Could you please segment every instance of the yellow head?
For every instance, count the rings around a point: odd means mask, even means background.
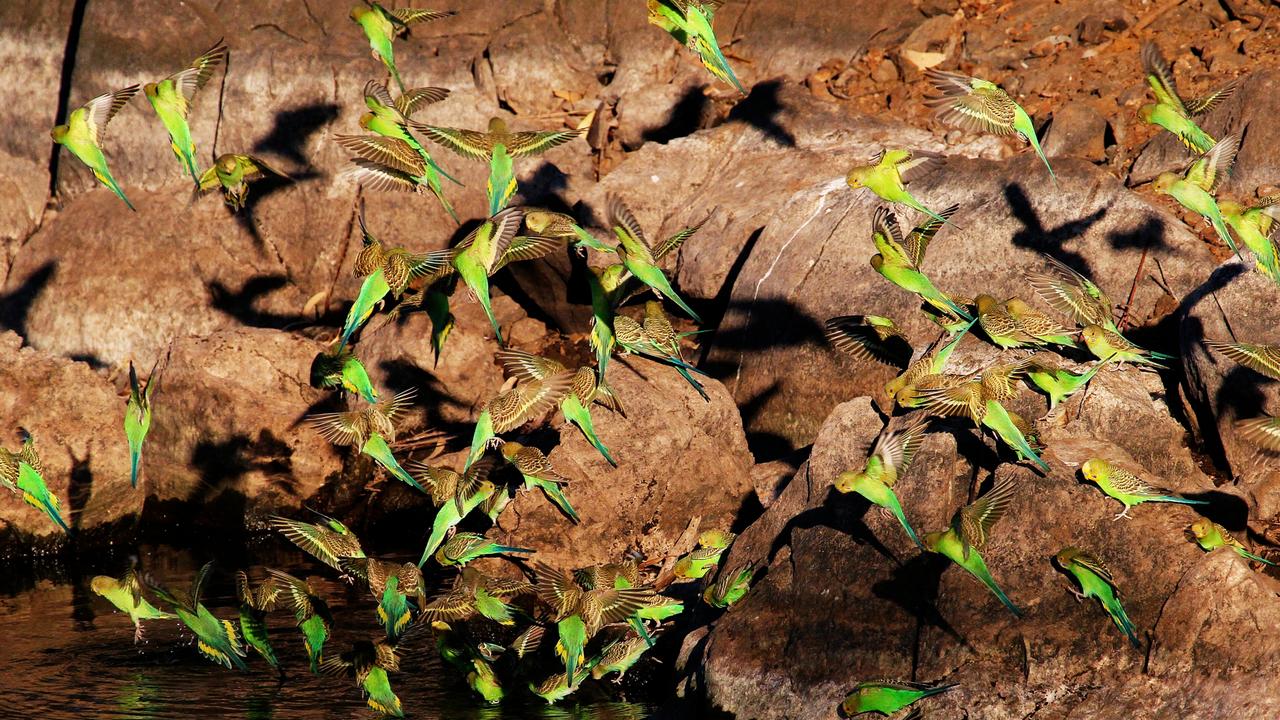
[[[854,491],[858,480],[862,477],[862,473],[857,473],[850,471],[844,471],[835,480],[834,485],[837,490],[842,493],[848,493]]]
[[[1074,561],[1081,551],[1075,547],[1067,547],[1060,551],[1055,557],[1055,559],[1059,566],[1065,568]]]
[[[1109,464],[1106,460],[1095,458],[1087,461],[1081,466],[1081,472],[1085,479],[1091,482],[1097,483],[1099,479],[1106,475],[1110,468]]]
[[[1005,302],[1005,306],[1006,310],[1015,315],[1019,315],[1024,314],[1032,310],[1031,306],[1027,303],[1018,298],[1011,298]]]
[[[374,118],[373,112],[366,112],[360,117],[358,121],[359,125],[362,129],[369,130],[369,125]]]
[[[370,10],[363,5],[356,5],[350,10],[349,17],[355,22],[359,23],[363,17]]]
[[[1189,531],[1196,540],[1203,539],[1209,535],[1211,530],[1212,524],[1210,520],[1202,518],[1190,524]]]
[[[1164,172],[1157,177],[1152,186],[1155,191],[1161,193],[1167,193],[1174,183],[1182,179],[1177,173],[1169,172]]]
[[[1156,104],[1146,104],[1139,109],[1138,114],[1141,120],[1147,123],[1153,123],[1152,119],[1157,108]]]
[[[1087,325],[1080,333],[1085,342],[1090,345],[1103,341],[1105,337],[1103,328],[1095,324]]]
[[[217,171],[224,174],[234,173],[238,165],[238,160],[235,154],[229,153],[225,153],[216,159],[215,164]]]
[[[63,125],[58,125],[52,128],[50,132],[51,137],[55,143],[62,143],[64,140],[69,130],[68,124],[61,124]]]
[[[990,313],[996,309],[999,303],[994,297],[986,294],[975,295],[974,302],[980,314]]]
[[[151,83],[146,83],[143,88],[144,93],[148,99],[155,100],[158,95],[158,84],[153,82]]]
[[[500,118],[494,117],[489,120],[488,127],[488,132],[492,134],[501,134],[506,132],[507,128],[504,120]]]
[[[875,169],[875,166],[861,166],[851,169],[846,177],[846,181],[850,188],[857,189],[864,187],[866,178],[871,171]]]

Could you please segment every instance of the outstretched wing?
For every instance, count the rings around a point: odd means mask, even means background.
[[[971,77],[930,68],[925,71],[925,76],[942,95],[924,100],[927,107],[935,108],[943,121],[952,122],[970,131],[984,131],[1005,135],[1013,132],[1017,106],[1005,92],[995,87],[975,87]]]
[[[991,529],[1006,511],[1013,495],[1016,485],[1012,479],[1006,476],[997,480],[993,487],[980,497],[959,511],[954,526],[965,548],[966,557],[968,546],[980,550],[984,547]]]
[[[218,65],[224,62],[227,54],[227,46],[220,39],[216,44],[199,57],[194,60],[191,66],[168,77],[180,92],[185,101],[181,108],[182,113],[185,118],[189,103],[193,100],[196,93],[208,82]]]
[[[920,267],[924,260],[929,243],[944,223],[940,220],[930,217],[926,221],[912,230],[905,239],[905,248],[908,258],[915,267]],[[939,212],[939,216],[947,220],[959,209],[959,204],[954,204]]]
[[[119,111],[140,89],[139,85],[135,84],[125,88],[97,96],[86,103],[83,107],[86,111],[85,119],[90,136],[95,144],[100,144],[103,131],[108,123]]]
[[[1220,139],[1209,151],[1193,162],[1186,175],[1186,181],[1198,186],[1210,193],[1214,193],[1228,176],[1239,148],[1240,133],[1233,133]]]

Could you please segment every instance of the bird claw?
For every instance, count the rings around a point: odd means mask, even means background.
[[[1124,510],[1113,517],[1113,522],[1118,520],[1122,518],[1133,519],[1128,515],[1129,509],[1127,506]]]
[[[1085,595],[1081,592],[1072,587],[1067,588],[1075,598],[1076,602],[1081,602],[1085,599]]]

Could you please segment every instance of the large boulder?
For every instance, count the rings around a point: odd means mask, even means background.
[[[47,485],[60,504],[63,517],[77,533],[125,520],[141,510],[145,492],[130,488],[128,452],[123,430],[124,400],[109,381],[85,363],[62,358],[22,346],[21,338],[11,332],[0,333],[0,387],[6,388],[0,401],[0,446],[16,451],[21,443],[20,430],[34,434]],[[0,491],[0,546],[36,539],[63,538],[63,532],[41,512],[23,503],[18,496]]]
[[[897,524],[856,497],[834,494],[829,485],[839,472],[862,462],[862,449],[884,425],[868,400],[861,398],[839,405],[818,433],[809,462],[762,517],[742,533],[725,566],[753,559],[768,568],[751,593],[715,624],[705,646],[704,685],[711,704],[740,718],[834,717],[837,703],[860,681],[885,677],[961,684],[929,705],[930,717],[1022,718],[1035,711],[1057,717],[1154,718],[1150,697],[1180,697],[1206,715],[1214,702],[1226,716],[1244,716],[1258,707],[1256,697],[1230,696],[1224,688],[1235,677],[1266,696],[1275,696],[1274,682],[1249,669],[1280,640],[1273,623],[1255,623],[1259,606],[1277,604],[1273,583],[1232,553],[1203,554],[1182,532],[1198,515],[1185,505],[1143,505],[1128,520],[1112,521],[1119,505],[1076,477],[1074,466],[1093,454],[1105,456],[1170,487],[1210,501],[1209,515],[1231,514],[1244,504],[1239,498],[1213,489],[1211,480],[1192,468],[1184,476],[1154,472],[1105,438],[1063,435],[1050,442],[1051,475],[1042,476],[1015,465],[995,464],[972,444],[972,429],[951,436],[936,424],[917,456],[917,464],[894,488],[917,531],[938,530],[993,477],[1015,479],[1018,489],[1004,518],[996,525],[983,555],[996,580],[1027,613],[1021,620],[1004,610],[984,586],[937,555],[918,554]],[[1072,544],[1083,547],[1110,564],[1126,608],[1154,660],[1144,673],[1145,653],[1131,648],[1093,599],[1078,605],[1065,588],[1070,581],[1050,561],[1059,550]],[[1218,582],[1240,582],[1215,603],[1198,601],[1211,576]],[[1260,633],[1257,642],[1230,644],[1223,640],[1232,633]],[[1187,683],[1211,693],[1205,698],[1185,699]],[[1215,653],[1188,652],[1199,637],[1215,648]]]
[[[1205,246],[1176,219],[1125,188],[1118,180],[1083,160],[1062,157],[1054,162],[1059,181],[1056,189],[1033,153],[1002,161],[951,157],[943,168],[913,183],[912,194],[936,210],[960,202],[954,227],[944,227],[930,244],[924,270],[943,291],[963,297],[986,293],[1038,302],[1024,278],[1026,271],[1043,268],[1043,252],[1085,272],[1119,304],[1134,290],[1129,317],[1138,325],[1164,317],[1213,270],[1213,260]],[[811,185],[788,199],[761,235],[736,280],[725,318],[711,342],[708,367],[725,380],[739,405],[752,408],[746,429],[793,448],[807,444],[830,408],[847,397],[874,392],[887,378],[879,374],[843,372],[841,357],[824,342],[822,323],[829,317],[852,313],[885,315],[895,319],[915,344],[935,337],[937,330],[917,309],[918,299],[877,275],[866,263],[875,251],[870,241],[870,216],[882,202],[868,191],[853,192],[838,178]],[[910,214],[900,220],[905,232],[918,219]],[[1168,347],[1168,339],[1153,333],[1150,341]]]

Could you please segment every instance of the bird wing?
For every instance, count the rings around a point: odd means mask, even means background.
[[[429,139],[468,158],[478,160],[487,160],[492,152],[492,140],[487,133],[471,130],[425,125],[412,123],[413,129],[419,131]]]
[[[309,416],[306,421],[322,435],[328,441],[340,446],[362,445],[368,431],[368,426],[362,410],[327,413],[319,413]]]
[[[926,77],[942,95],[924,100],[927,106],[937,109],[940,118],[946,122],[953,122],[970,131],[985,131],[1003,135],[1013,133],[1017,105],[1004,91],[994,87],[973,87],[972,78],[931,68],[925,71]]]
[[[569,130],[547,131],[526,131],[511,133],[507,138],[505,143],[508,151],[513,158],[539,154],[545,151],[568,142],[584,134],[587,127]]]
[[[870,360],[894,367],[904,369],[910,361],[912,349],[905,336],[900,333],[895,326],[887,327],[869,324],[864,315],[836,316],[825,322],[825,335],[831,345],[859,360]]]
[[[1207,113],[1232,96],[1240,85],[1240,79],[1234,79],[1222,87],[1203,96],[1195,98],[1185,103],[1187,111],[1192,115],[1199,115]]]
[[[289,175],[275,167],[263,159],[257,156],[244,154],[239,156],[241,164],[245,171],[244,179],[255,179],[263,177],[267,174],[272,174],[282,178],[289,179]]]
[[[330,547],[327,538],[328,529],[301,521],[278,516],[272,516],[269,521],[271,526],[283,534],[286,538],[305,551],[333,568],[339,568],[339,559]]]
[[[1113,465],[1109,477],[1110,483],[1117,493],[1142,497],[1151,497],[1174,494],[1171,491],[1155,486],[1139,477],[1135,474],[1124,469]]]
[[[911,231],[905,239],[905,248],[909,259],[916,268],[921,266],[924,260],[929,243],[945,222],[930,217]],[[953,204],[940,212],[939,216],[948,220],[959,208],[959,204]]]
[[[894,214],[887,207],[879,206],[873,214],[872,227],[874,233],[880,234],[902,259],[908,260],[901,231]]]
[[[309,586],[306,582],[287,573],[273,568],[267,568],[266,572],[281,586],[283,592],[287,593],[297,615],[305,617],[313,614],[314,610],[311,591]],[[348,562],[344,559],[344,565]]]
[[[501,434],[515,428],[532,418],[541,416],[554,407],[570,388],[572,381],[572,373],[567,372],[541,380],[522,383],[508,392],[498,396],[490,404],[495,434]]]
[[[1045,255],[1045,259],[1049,266],[1049,273],[1029,273],[1028,278],[1031,285],[1045,302],[1060,312],[1071,316],[1082,325],[1095,324],[1105,326],[1114,322],[1111,303],[1103,291],[1089,279],[1053,257]]]
[[[193,61],[191,66],[170,76],[168,79],[173,81],[175,86],[181,93],[187,104],[194,99],[195,94],[208,82],[217,66],[225,60],[227,53],[227,46],[220,39],[215,45]],[[183,116],[186,116],[187,106],[185,102],[182,108]]]
[[[902,152],[907,156],[895,165],[900,178],[905,184],[925,176],[934,171],[944,163],[945,159],[942,155],[918,150],[914,151],[907,150]]]
[[[394,100],[394,107],[406,117],[410,117],[423,107],[442,101],[449,96],[450,90],[445,88],[432,87],[412,88]]]
[[[403,26],[408,26],[416,23],[436,20],[456,15],[456,11],[435,11],[422,9],[406,8],[402,8],[389,11]]]
[[[690,227],[684,228],[661,242],[653,248],[652,253],[655,261],[659,261],[679,248],[686,240],[692,236],[705,224],[706,219]]]
[[[506,375],[523,380],[540,380],[566,371],[567,369],[563,364],[555,360],[535,355],[526,351],[511,349],[497,351],[496,357],[503,366]]]
[[[389,108],[397,108],[396,102],[392,98],[385,82],[377,80],[369,80],[363,88],[363,94],[366,104],[370,109],[374,109],[374,105]]]
[[[356,135],[338,134],[333,136],[334,141],[344,149],[358,157],[392,168],[412,176],[420,176],[426,173],[426,165],[421,155],[407,142],[399,138],[374,135]]]
[[[582,596],[582,590],[570,575],[561,570],[552,568],[540,562],[534,566],[536,580],[535,591],[539,600],[551,607],[556,618],[565,616],[573,612]]]
[[[1238,421],[1235,426],[1236,431],[1245,439],[1267,450],[1273,451],[1280,451],[1280,418],[1265,416]]]
[[[100,95],[87,102],[83,107],[86,111],[85,120],[90,136],[95,144],[100,144],[103,131],[108,123],[119,111],[140,89],[140,85],[134,84],[122,89]]]
[[[637,588],[610,588],[594,590],[584,594],[582,604],[583,619],[588,629],[589,636],[603,626],[624,620],[650,604],[654,596],[653,589],[646,587]]]
[[[983,371],[981,377],[981,383],[984,399],[993,399],[999,401],[1009,400],[1018,394],[1018,387],[1016,381],[1020,374],[1025,370],[1027,364],[1024,360],[1019,362],[992,366]]]
[[[536,236],[517,236],[512,239],[493,269],[494,273],[509,263],[541,258],[562,247],[565,243],[559,238]]]
[[[917,396],[922,401],[925,411],[931,414],[947,416],[967,416],[977,424],[985,414],[985,408],[981,383],[971,381],[948,387],[932,388],[920,391]]]
[[[877,441],[877,447],[873,452],[880,454],[886,465],[894,468],[899,476],[905,473],[910,466],[916,453],[923,442],[928,419],[924,414],[918,414],[909,423],[902,428],[889,434],[883,441]]]
[[[1076,553],[1073,558],[1074,563],[1089,570],[1115,589],[1115,583],[1112,575],[1108,567],[1099,559],[1081,550]]]
[[[1231,343],[1208,340],[1205,344],[1210,348],[1224,355],[1235,362],[1274,379],[1280,379],[1280,345],[1249,344],[1243,343]]]
[[[416,387],[410,387],[398,393],[390,399],[381,401],[375,406],[376,410],[392,424],[398,421],[400,417],[412,404],[417,392]]]
[[[1186,181],[1200,187],[1210,193],[1214,193],[1229,174],[1239,148],[1240,133],[1233,133],[1222,138],[1208,151],[1192,163],[1186,174]]]
[[[606,200],[606,212],[609,224],[615,227],[620,227],[624,229],[644,246],[649,248],[649,243],[645,236],[641,226],[630,209],[618,195],[610,194]]]
[[[373,190],[383,192],[397,191],[417,193],[425,192],[423,188],[409,173],[363,158],[356,158],[352,160],[355,167],[347,171],[347,175],[360,185]]]
[[[1173,103],[1178,111],[1185,116],[1187,110],[1176,88],[1176,81],[1171,68],[1154,42],[1149,41],[1143,44],[1140,53],[1142,63],[1149,82],[1154,82],[1168,98],[1159,98]]]
[[[213,562],[212,561],[205,563],[196,574],[193,580],[190,595],[191,606],[194,607],[199,605],[204,585],[208,577],[212,570]]]
[[[1000,519],[1007,509],[1016,486],[1013,480],[1006,476],[997,480],[991,489],[957,513],[957,522],[953,524],[964,545],[980,550],[984,547],[989,533],[993,525]]]

